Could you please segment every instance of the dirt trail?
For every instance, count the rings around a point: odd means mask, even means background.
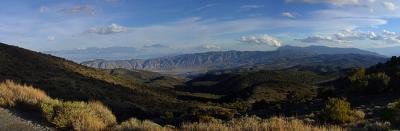
[[[6,109],[2,108],[0,108],[0,131],[53,131],[54,129],[44,126],[38,124],[29,120],[24,119],[18,116]]]

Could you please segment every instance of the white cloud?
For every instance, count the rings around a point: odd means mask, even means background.
[[[45,6],[41,6],[39,9],[40,14],[41,13],[44,13],[48,11],[49,9],[49,7]]]
[[[361,4],[366,1],[372,1],[370,0],[284,0],[287,2],[296,2],[313,3],[326,3],[334,5],[340,5],[338,6],[345,5],[357,5]]]
[[[202,45],[201,48],[207,50],[216,50],[221,49],[221,46],[213,44],[205,44],[207,45]]]
[[[242,10],[249,10],[262,8],[265,6],[263,5],[243,5],[239,8]]]
[[[378,18],[382,19],[391,18],[400,18],[400,10],[398,10],[399,6],[398,7],[399,2],[394,0],[388,0],[384,2],[377,1],[371,0],[359,0],[358,4],[352,4],[344,6],[339,6],[334,4],[330,4],[335,6],[323,9],[317,10],[310,12],[310,13],[313,17],[330,18]]]
[[[193,11],[201,11],[212,7],[217,6],[217,4],[211,3],[209,4],[207,4],[198,8],[197,8]]]
[[[287,17],[292,18],[296,18],[296,17],[293,13],[289,12],[282,12],[281,15]]]
[[[282,44],[281,41],[266,34],[262,35],[252,36],[242,36],[239,41],[243,42],[248,43],[263,44],[275,47],[279,47],[283,45]]]
[[[323,35],[311,36],[301,39],[296,39],[298,40],[305,43],[320,43],[324,42],[341,43],[352,43],[355,41],[369,40],[372,41],[380,41],[390,43],[400,43],[400,36],[398,33],[385,30],[381,32],[365,31],[355,31],[348,29],[347,29],[340,32],[333,34],[327,35]]]
[[[398,34],[395,32],[390,31],[386,30],[381,31],[383,32],[383,34],[391,36]]]
[[[314,36],[310,36],[302,39],[296,39],[304,43],[323,43],[327,42],[334,43],[349,43],[349,41],[340,40],[333,38],[335,37],[327,36],[318,35]]]
[[[95,9],[92,7],[88,5],[76,5],[78,6],[74,6],[61,9],[60,11],[64,13],[71,14],[76,14],[83,13],[91,15],[94,15],[95,13]]]
[[[376,33],[374,32],[369,31],[367,32],[358,31],[354,31],[350,29],[345,29],[347,30],[344,30],[340,32],[333,35],[337,40],[345,40],[349,41],[354,40],[363,40],[367,39],[374,40],[379,39]]]
[[[385,1],[384,3],[383,1],[383,6],[388,10],[392,11],[398,9],[399,7],[395,4],[394,3]]]
[[[108,34],[119,33],[128,31],[128,28],[114,23],[112,23],[112,24],[106,27],[97,27],[99,28],[94,27],[90,28],[87,32],[91,33],[102,34]]]
[[[47,38],[48,41],[54,41],[55,39],[55,37],[54,36],[50,36],[50,34]]]

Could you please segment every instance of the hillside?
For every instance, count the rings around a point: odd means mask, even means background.
[[[312,87],[319,82],[330,79],[332,77],[322,76],[312,72],[306,71],[268,71],[262,70],[260,71],[244,72],[236,73],[214,74],[207,74],[203,76],[195,78],[187,82],[187,87],[185,89],[191,92],[205,92],[214,94],[225,95],[220,100],[225,102],[228,101],[243,100],[248,101],[251,103],[262,100],[274,102],[279,101],[297,101],[303,99],[312,99],[316,95],[316,91]]]
[[[357,66],[367,67],[386,60],[383,56],[375,53],[353,48],[335,48],[319,46],[301,47],[285,46],[273,51],[232,51],[212,52],[189,54],[174,56],[156,58],[143,60],[144,59],[120,60],[96,60],[83,62],[82,64],[91,67],[105,69],[111,69],[120,68],[145,70],[158,72],[171,73],[175,74],[191,72],[206,72],[212,70],[228,69],[245,66],[252,66],[263,65],[283,67],[288,67],[298,65],[321,64],[346,68],[351,67],[359,67]]]
[[[272,116],[295,116],[303,120],[313,120],[312,124],[361,122],[365,116],[366,123],[372,120],[387,120],[380,117],[387,110],[384,106],[398,99],[398,83],[399,61],[397,57],[393,57],[387,62],[362,70],[352,68],[346,69],[328,66],[334,64],[348,65],[350,67],[359,65],[350,62],[355,62],[361,65],[369,62],[370,58],[379,61],[381,57],[369,55],[351,54],[338,54],[334,55],[322,54],[312,57],[304,57],[291,60],[278,60],[297,64],[302,61],[309,66],[298,65],[276,70],[270,70],[261,65],[255,69],[245,69],[241,67],[236,69],[215,71],[202,75],[196,76],[191,79],[145,71],[122,69],[108,69],[100,70],[80,65],[64,59],[31,51],[13,46],[0,44],[0,62],[5,64],[0,65],[0,81],[8,80],[0,88],[6,92],[18,92],[18,89],[27,91],[16,93],[0,93],[0,105],[10,105],[17,110],[24,111],[28,110],[35,112],[39,107],[43,113],[53,114],[41,104],[48,102],[52,104],[53,111],[62,108],[67,108],[77,106],[90,113],[95,105],[109,107],[118,120],[111,123],[111,127],[102,124],[102,128],[121,128],[125,121],[133,123],[144,123],[140,119],[149,119],[159,124],[147,121],[148,125],[147,129],[153,128],[157,130],[163,128],[171,130],[170,126],[162,126],[158,125],[172,124],[180,129],[200,128],[201,123],[190,123],[182,124],[182,122],[211,122],[246,120],[254,118],[246,115],[255,115],[262,118],[256,120],[273,120]],[[332,114],[326,110],[330,102],[344,103],[346,107],[338,106],[348,112],[349,118],[336,119],[335,109]],[[57,126],[63,128],[56,120],[45,115],[46,119]],[[43,93],[35,93],[34,87],[44,91]],[[277,51],[273,54],[282,53],[282,57],[289,54]],[[34,86],[26,86],[13,83],[21,83]],[[17,97],[23,95],[18,99],[7,99],[11,97]],[[292,121],[285,118],[279,118],[285,121]],[[97,117],[95,112],[92,116],[84,117]],[[232,126],[224,122],[223,126]],[[272,54],[271,52],[255,52],[262,53]],[[326,58],[331,60],[320,60]]]
[[[0,81],[7,80],[13,80],[22,83],[32,85],[45,91],[51,97],[63,100],[80,100],[85,101],[98,100],[110,107],[119,119],[125,119],[129,117],[134,116],[141,118],[152,118],[155,114],[169,110],[178,110],[186,105],[180,103],[173,97],[156,91],[152,88],[149,88],[145,83],[111,75],[102,71],[77,64],[67,60],[51,56],[4,44],[0,44],[0,72]]]

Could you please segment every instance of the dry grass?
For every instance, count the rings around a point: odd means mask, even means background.
[[[35,107],[41,111],[43,115],[49,122],[54,124],[57,128],[70,129],[82,131],[104,130],[112,126],[116,125],[116,118],[109,109],[99,102],[64,102],[50,98],[46,93],[40,90],[36,89],[31,86],[17,84],[11,81],[7,80],[0,84],[0,106],[6,106],[11,107],[15,106],[20,103],[34,107]]]
[[[262,119],[255,117],[245,117],[233,120],[225,123],[221,122],[198,123],[186,123],[182,125],[182,130],[195,131],[343,131],[346,129],[336,126],[317,126],[305,123],[303,121],[296,119],[292,119],[279,117],[275,117],[270,119]]]
[[[37,105],[41,103],[46,103],[54,100],[50,98],[50,97],[46,95],[46,93],[38,89],[36,89],[31,86],[17,84],[9,80],[7,80],[0,84],[0,106],[7,106],[12,107],[16,105],[18,103],[22,103],[30,105]]]
[[[164,127],[155,123],[151,121],[145,120],[144,121],[133,118],[132,118],[128,120],[124,122],[123,122],[119,125],[115,126],[112,130],[123,131],[170,131],[175,130],[172,128]]]
[[[70,130],[87,131],[107,130],[134,131],[166,131],[177,130],[200,131],[243,131],[241,130],[250,131],[257,131],[261,130],[266,131],[341,131],[346,129],[335,126],[316,126],[305,123],[301,120],[278,117],[267,119],[262,119],[255,117],[245,117],[225,122],[221,121],[215,121],[195,123],[183,123],[180,129],[167,126],[162,126],[147,120],[142,121],[134,118],[128,120],[117,125],[115,117],[109,109],[99,102],[65,102],[53,99],[46,95],[46,93],[31,86],[17,84],[8,80],[0,84],[0,106],[7,106],[11,107],[21,103],[36,107],[41,110],[44,117],[58,128]]]
[[[53,118],[51,122],[61,128],[70,128],[74,130],[84,131],[89,130],[103,130],[116,124],[116,118],[109,109],[98,102],[91,102],[87,103],[83,102],[65,102],[60,105],[56,105],[54,108]]]

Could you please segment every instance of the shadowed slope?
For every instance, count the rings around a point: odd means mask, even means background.
[[[177,109],[180,107],[176,100],[166,95],[160,94],[147,87],[142,83],[136,82],[119,77],[113,76],[107,73],[91,68],[86,67],[61,58],[35,52],[9,45],[4,44],[0,44],[0,81],[8,79],[23,83],[30,84],[43,90],[54,98],[66,100],[81,100],[85,101],[92,100],[97,100],[101,101],[110,107],[117,116],[121,119],[125,119],[131,116],[144,117],[151,117],[154,112],[172,108]]]

